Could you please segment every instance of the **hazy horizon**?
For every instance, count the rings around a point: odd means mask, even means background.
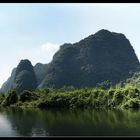
[[[139,37],[140,35],[139,30],[140,21],[139,17],[140,11],[140,4],[131,4],[133,3],[126,4],[120,3],[122,4],[106,4],[97,4],[93,3],[93,4],[86,3],[80,4],[59,4],[55,3],[37,4],[39,3],[33,4],[8,4],[4,4],[0,4],[0,47],[0,53],[1,51],[0,59],[3,61],[0,61],[1,68],[0,73],[0,86],[5,82],[10,75],[13,68],[16,67],[21,59],[29,59],[34,66],[37,63],[43,63],[45,64],[51,61],[54,54],[59,48],[59,46],[65,43],[74,43],[79,41],[84,38],[102,29],[106,29],[112,32],[123,33],[129,40],[134,49],[137,56],[140,61],[140,46],[139,48],[140,41]]]

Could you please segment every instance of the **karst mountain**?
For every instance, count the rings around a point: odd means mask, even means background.
[[[46,88],[50,87],[57,88],[67,87],[71,86],[80,88],[81,87],[93,87],[100,83],[105,81],[109,81],[113,84],[117,83],[128,78],[131,72],[135,72],[138,68],[140,64],[138,59],[132,46],[129,40],[125,36],[124,34],[120,33],[111,32],[107,30],[103,29],[94,34],[73,44],[69,43],[66,43],[60,46],[60,48],[55,54],[52,61],[48,64],[44,64],[38,63],[33,67],[29,60],[21,60],[17,67],[13,70],[9,79],[2,85],[1,90],[2,92],[6,92],[12,88],[16,89],[18,93],[26,89]]]

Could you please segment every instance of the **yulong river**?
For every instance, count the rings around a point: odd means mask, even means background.
[[[73,110],[55,109],[39,110],[41,109],[18,109],[11,108],[7,109],[0,109],[0,137],[4,137],[31,136],[33,137],[38,136],[91,136],[140,136],[140,110],[95,110],[91,109],[81,110],[77,109]]]

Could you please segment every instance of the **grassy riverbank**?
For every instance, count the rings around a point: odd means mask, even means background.
[[[49,89],[43,89],[32,91],[25,91],[21,93],[17,93],[13,90],[11,91],[5,96],[2,94],[0,94],[0,105],[3,107],[9,107],[7,106],[14,107],[28,107],[47,108],[51,107],[64,108],[139,108],[140,106],[140,89],[136,87],[129,84],[128,84],[123,87],[113,87],[109,89],[93,88],[84,88],[80,89],[70,88],[57,89],[53,89],[47,88]]]

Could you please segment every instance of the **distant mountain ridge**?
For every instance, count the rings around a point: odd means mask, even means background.
[[[4,82],[0,90],[1,92],[6,93],[12,88],[12,85],[14,81],[16,72],[16,68],[15,67],[12,71],[11,75],[6,82]]]
[[[34,67],[32,71],[33,75],[35,75],[36,83],[36,88],[44,88],[48,87],[61,88],[65,86],[82,87],[92,87],[97,85],[95,84],[105,81],[110,81],[113,85],[123,80],[128,78],[131,71],[136,71],[139,66],[139,62],[134,50],[129,41],[123,34],[108,31],[108,30],[103,29],[90,36],[82,40],[73,44],[69,43],[65,43],[64,45],[61,45],[59,51],[57,51],[53,57],[53,60],[49,64],[45,64],[37,63]],[[5,84],[1,87],[1,91],[8,91],[4,89],[9,89],[7,85]],[[23,69],[21,67],[21,72]]]

